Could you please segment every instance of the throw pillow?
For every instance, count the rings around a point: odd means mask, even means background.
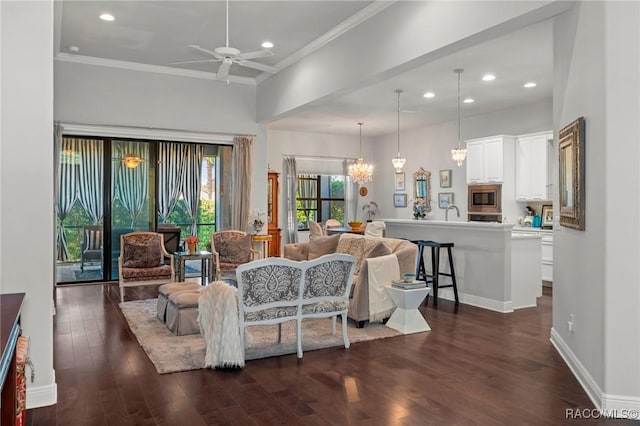
[[[374,248],[382,243],[378,240],[373,238],[366,238],[360,235],[348,234],[342,234],[342,238],[340,238],[336,251],[336,253],[344,253],[352,255],[356,258],[356,264],[354,270],[354,275],[358,275],[363,260],[367,258]]]
[[[387,255],[392,254],[392,252],[390,248],[383,242],[380,242],[368,253],[367,258],[372,258],[379,257]]]
[[[251,257],[251,235],[249,234],[239,237],[235,236],[231,238],[223,238],[216,243],[216,248],[219,252],[221,262],[236,264],[242,264],[250,261]]]
[[[291,260],[298,261],[308,260],[309,243],[292,243],[284,245],[284,257]]]
[[[162,253],[159,244],[150,241],[146,242],[130,241],[125,242],[124,259],[123,266],[129,268],[151,268],[161,266]]]
[[[312,260],[327,254],[331,254],[335,253],[340,239],[340,234],[335,234],[330,236],[320,236],[315,238],[310,241],[308,259]]]

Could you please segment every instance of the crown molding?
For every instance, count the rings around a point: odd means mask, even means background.
[[[216,73],[204,72],[164,66],[146,64],[87,56],[81,55],[74,55],[61,52],[55,56],[55,60],[63,62],[80,63],[80,64],[101,66],[131,70],[144,72],[148,72],[178,76],[185,77],[212,80],[222,83],[230,82],[256,86],[256,80],[252,78],[229,75],[227,79],[221,80],[217,79]]]
[[[295,63],[334,40],[355,27],[371,18],[395,3],[398,0],[376,0],[371,4],[343,21],[339,24],[327,32],[297,51],[276,64],[275,67],[281,70]],[[272,74],[264,72],[256,77],[255,81],[258,84],[270,77]]]

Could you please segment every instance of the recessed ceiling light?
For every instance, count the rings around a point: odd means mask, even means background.
[[[534,82],[529,82],[525,83],[523,87],[527,88],[531,88],[536,87],[537,84]]]
[[[426,98],[431,98],[435,97],[435,94],[434,93],[429,91],[430,92],[426,92],[423,96]]]
[[[470,98],[466,98],[462,101],[465,103],[473,103],[474,101],[474,99]]]
[[[491,74],[487,74],[482,77],[483,82],[484,81],[492,81],[496,79],[495,75]]]
[[[100,15],[100,19],[104,20],[105,21],[113,21],[115,20],[114,16],[109,13],[104,13]]]
[[[269,41],[264,41],[261,46],[267,49],[275,47],[273,43]]]

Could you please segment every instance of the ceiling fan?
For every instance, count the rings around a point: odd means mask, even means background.
[[[222,80],[227,79],[231,65],[234,64],[271,73],[275,73],[279,71],[275,67],[248,60],[274,55],[271,51],[267,49],[247,52],[242,53],[239,49],[229,46],[229,0],[226,0],[226,45],[223,47],[216,47],[213,51],[203,48],[198,45],[189,45],[189,47],[215,57],[212,59],[174,62],[170,63],[171,65],[180,64],[196,63],[215,62],[221,62],[216,75],[217,79]]]

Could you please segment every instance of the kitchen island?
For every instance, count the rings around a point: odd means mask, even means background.
[[[532,235],[512,234],[514,224],[508,224],[481,222],[441,221],[402,219],[380,219],[385,222],[387,237],[414,240],[431,240],[439,242],[452,242],[456,245],[453,250],[454,264],[460,302],[500,312],[507,313],[517,309],[536,306],[536,297],[541,296],[540,243],[540,236]],[[453,300],[453,293],[450,288],[439,290],[439,297]],[[444,258],[440,260],[441,272],[448,272],[448,262]],[[425,264],[430,274],[430,251],[425,251]],[[450,284],[450,278],[441,276],[439,281],[445,284]]]

